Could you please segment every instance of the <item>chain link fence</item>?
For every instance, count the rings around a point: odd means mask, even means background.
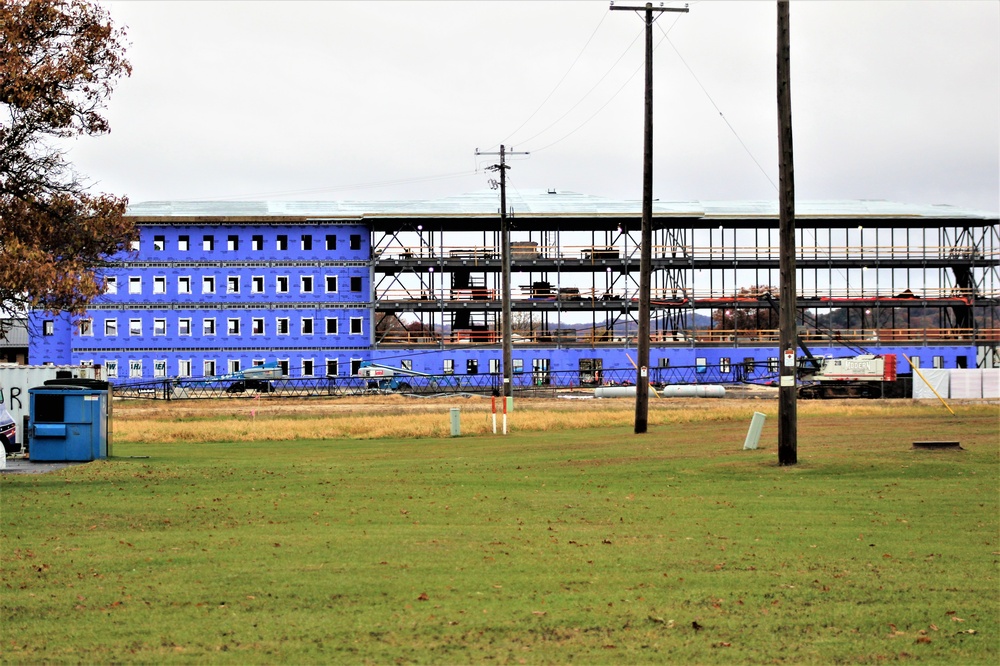
[[[502,375],[495,373],[471,374],[411,375],[398,373],[391,376],[369,378],[336,376],[307,378],[239,379],[172,378],[151,380],[112,382],[113,395],[118,398],[166,400],[240,398],[261,396],[276,397],[340,397],[379,394],[434,395],[463,393],[498,396],[501,392]],[[541,397],[576,389],[591,389],[600,386],[630,386],[636,383],[636,369],[629,367],[579,371],[532,371],[513,374],[513,388],[516,395]],[[650,369],[649,380],[653,386],[704,384],[771,384],[777,380],[777,373],[761,365],[735,364],[730,367],[684,366]]]

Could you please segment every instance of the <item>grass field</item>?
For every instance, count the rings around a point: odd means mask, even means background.
[[[996,405],[958,406],[954,417],[940,406],[867,402],[799,405],[799,466],[777,467],[774,418],[769,419],[759,451],[740,450],[755,403],[702,403],[652,407],[649,433],[636,437],[628,425],[629,407],[526,405],[511,418],[519,429],[506,438],[480,433],[452,439],[421,430],[425,411],[436,428],[447,428],[446,405],[413,408],[393,401],[316,409],[292,405],[199,407],[136,405],[117,410],[115,458],[40,476],[0,477],[2,556],[0,658],[4,663],[600,663],[998,663],[1000,639],[1000,427]],[[463,404],[463,432],[484,433],[489,418],[481,404]],[[958,439],[963,451],[913,451],[914,439]],[[394,433],[371,440],[356,419]],[[410,427],[420,439],[400,437]]]

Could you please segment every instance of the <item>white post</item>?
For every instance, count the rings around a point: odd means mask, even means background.
[[[752,418],[751,424],[747,435],[743,449],[746,450],[757,450],[759,441],[766,417],[764,413],[755,412]]]

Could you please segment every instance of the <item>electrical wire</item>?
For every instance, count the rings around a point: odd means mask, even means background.
[[[591,115],[578,126],[560,138],[539,148],[535,148],[530,151],[536,153],[551,147],[570,137],[592,121],[598,115],[618,96],[638,73],[643,69],[644,65],[640,64],[613,95]],[[548,127],[527,140],[528,141],[538,137],[564,118],[581,103],[593,90],[593,87],[579,102]],[[655,51],[662,43],[671,30],[677,25],[679,18],[675,18],[670,27],[653,47]],[[629,50],[644,31],[644,27],[625,51]],[[623,53],[611,68],[614,68],[626,53]],[[611,70],[597,83],[599,84]]]
[[[534,118],[545,105],[553,95],[561,86],[572,71],[590,44],[610,12],[602,12],[602,18],[570,66],[549,93],[529,117],[503,140],[489,149],[492,150],[503,144],[509,144],[510,139]]]
[[[561,115],[550,123],[544,129],[521,141],[519,145],[533,141],[547,132],[561,122],[588,98],[615,69],[643,33],[640,30],[618,58],[587,92]],[[554,145],[574,133],[589,122],[617,96],[639,70],[637,69],[614,94],[597,111],[581,125],[565,136],[549,144],[545,148]],[[538,152],[535,150],[529,152]]]
[[[723,113],[691,67],[684,58],[676,46],[669,38],[665,31],[663,37],[672,48],[714,108],[738,141],[748,155],[771,185],[774,190],[778,192],[778,187],[750,150],[739,134]]]

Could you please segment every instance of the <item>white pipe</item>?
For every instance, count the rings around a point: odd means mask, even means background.
[[[720,385],[673,385],[664,387],[657,392],[651,385],[649,391],[651,397],[687,397],[720,398],[725,397],[725,388]],[[635,398],[637,389],[633,386],[608,386],[595,388],[594,393],[595,398]]]

